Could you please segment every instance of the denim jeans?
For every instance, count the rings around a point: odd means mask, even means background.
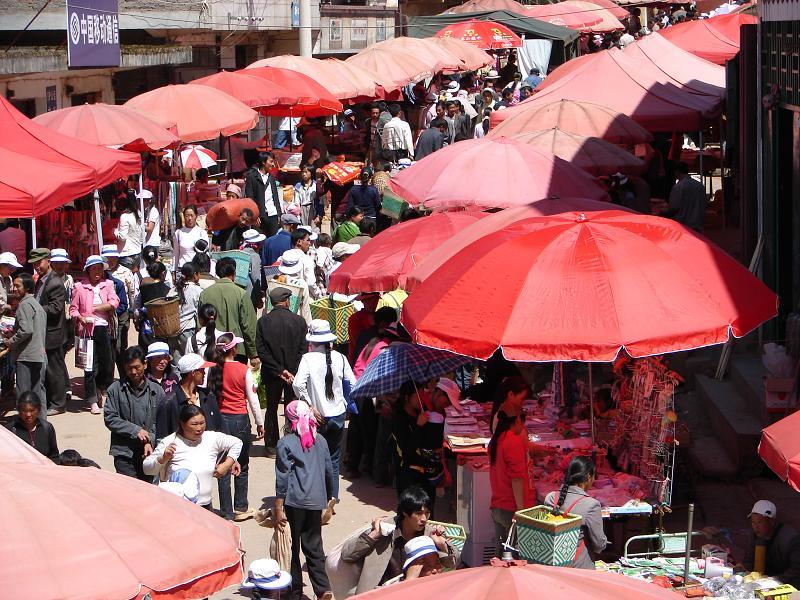
[[[326,418],[326,423],[323,435],[328,445],[331,458],[333,475],[333,484],[332,497],[338,499],[339,497],[339,477],[342,445],[346,413],[340,415]]]
[[[248,414],[231,414],[221,413],[222,432],[237,437],[242,441],[243,445],[238,461],[241,468],[241,474],[234,477],[234,486],[233,503],[231,496],[230,475],[219,478],[220,513],[223,517],[230,520],[234,515],[234,510],[241,512],[248,510],[248,487],[249,455],[251,444],[251,426]]]

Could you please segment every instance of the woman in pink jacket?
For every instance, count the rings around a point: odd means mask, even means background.
[[[70,315],[76,323],[76,335],[80,337],[90,337],[93,341],[93,362],[91,371],[84,371],[85,400],[91,404],[91,414],[100,414],[102,405],[106,395],[106,390],[113,381],[114,371],[114,363],[112,349],[113,345],[109,332],[109,325],[112,321],[119,301],[112,281],[104,277],[104,264],[101,256],[91,255],[87,259],[84,269],[87,278],[75,284],[70,307]]]

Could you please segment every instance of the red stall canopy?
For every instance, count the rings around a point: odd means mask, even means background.
[[[740,44],[739,30],[742,25],[758,23],[756,16],[737,13],[728,15],[722,15],[708,19],[685,22],[659,31],[658,33],[674,44],[699,57],[717,64],[722,65],[738,53]]]
[[[0,169],[0,218],[30,218],[43,214],[68,202],[116,180],[141,171],[141,161],[138,154],[110,149],[86,143],[77,139],[63,135],[32,121],[20,113],[5,98],[0,98],[0,149],[4,150],[2,165]]]
[[[711,95],[695,91],[654,66],[651,61],[617,50],[594,53],[569,62],[557,69],[540,84],[533,98],[517,107],[499,113],[491,122],[495,123],[510,117],[529,103],[547,103],[563,99],[594,102],[628,115],[650,132],[699,129],[704,121],[717,115],[722,105],[722,95]]]

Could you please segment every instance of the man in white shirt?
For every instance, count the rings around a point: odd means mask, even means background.
[[[382,136],[382,144],[386,158],[394,162],[401,158],[413,158],[413,142],[411,130],[409,124],[400,118],[401,108],[398,104],[391,104],[388,109],[392,118],[384,125]]]
[[[273,156],[270,152],[260,153],[255,164],[247,174],[245,180],[245,197],[253,199],[259,208],[260,228],[267,237],[273,236],[279,229],[279,219],[282,213],[281,206],[281,198],[277,181],[271,174],[276,164]]]
[[[289,117],[287,116],[282,119],[279,125],[275,140],[274,148],[283,148],[289,145],[296,146],[300,144],[297,138],[297,129],[300,119],[299,117]]]
[[[159,247],[161,243],[160,229],[161,227],[161,217],[160,212],[153,199],[153,193],[145,189],[138,193],[136,197],[144,202],[145,208],[145,221],[146,233],[144,246],[150,246]]]

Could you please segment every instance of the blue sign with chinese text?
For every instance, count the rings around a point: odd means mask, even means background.
[[[68,67],[93,67],[120,66],[120,60],[118,0],[67,0]]]

